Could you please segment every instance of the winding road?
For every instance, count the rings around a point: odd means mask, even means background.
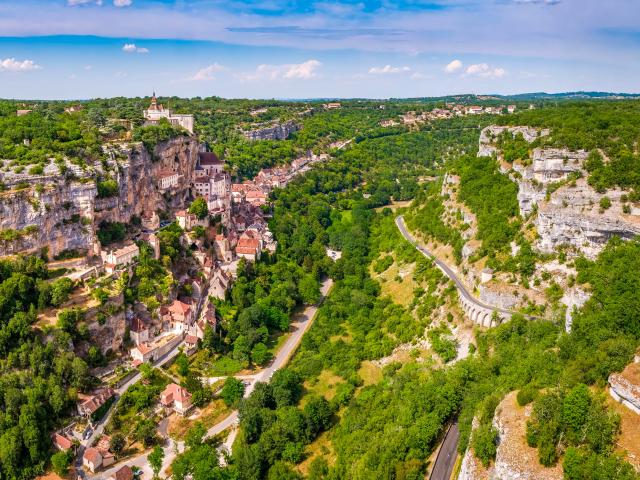
[[[471,293],[463,282],[458,276],[454,270],[445,263],[437,258],[434,254],[418,243],[408,231],[404,222],[404,219],[402,215],[396,217],[395,222],[403,237],[408,241],[419,251],[426,257],[432,260],[443,273],[454,282],[458,291],[460,296],[464,298],[468,304],[474,305],[478,308],[484,310],[495,311],[509,317],[516,312],[496,306],[489,305],[481,301]],[[528,318],[536,318],[536,317],[524,315]]]
[[[327,278],[320,285],[321,301],[316,305],[309,305],[296,315],[291,325],[293,331],[279,350],[276,356],[268,367],[253,375],[239,375],[236,377],[249,383],[244,394],[245,398],[249,396],[258,382],[269,382],[274,373],[286,365],[298,347],[304,335],[313,323],[319,307],[333,285],[333,279]],[[87,478],[95,480],[108,478],[124,465],[135,466],[142,470],[144,479],[150,479],[153,475],[148,463],[147,458],[149,451],[137,456],[130,458],[94,475],[88,473]],[[216,435],[230,428],[234,428],[221,448],[229,452],[237,433],[237,425],[239,421],[238,411],[234,410],[231,414],[208,430],[207,437]],[[184,450],[184,442],[179,442],[169,439],[163,447],[164,457],[162,471],[166,471],[177,455]]]

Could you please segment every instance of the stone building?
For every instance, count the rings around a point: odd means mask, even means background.
[[[194,120],[193,115],[185,114],[174,114],[171,110],[164,108],[163,104],[158,104],[156,96],[154,92],[148,109],[144,110],[143,115],[146,121],[145,125],[157,125],[162,118],[166,119],[171,125],[182,127],[190,133],[193,134]]]

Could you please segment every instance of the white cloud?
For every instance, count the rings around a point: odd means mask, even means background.
[[[139,47],[137,46],[133,43],[123,44],[122,50],[127,53],[139,53],[143,54],[149,52],[149,49],[143,47]]]
[[[410,68],[406,66],[402,67],[394,67],[388,64],[383,67],[373,67],[368,70],[369,74],[396,74],[410,71]]]
[[[267,80],[288,79],[311,79],[317,77],[317,70],[322,66],[321,62],[312,59],[299,64],[288,64],[276,65],[262,64],[257,67],[255,73],[247,74],[243,74],[239,76],[242,80],[252,81],[265,79]]]
[[[119,78],[124,78],[128,76],[127,72],[119,71],[114,73],[114,77]]]
[[[92,68],[92,65],[85,65],[84,69],[88,71],[88,70],[92,70],[93,66]]]
[[[456,59],[455,59],[445,66],[444,71],[447,73],[454,73],[462,69],[463,68],[463,64],[460,60]]]
[[[0,72],[4,71],[15,72],[20,72],[36,70],[43,68],[38,65],[31,60],[26,60],[20,61],[13,58],[7,58],[3,60],[0,58]]]
[[[321,62],[314,60],[308,60],[308,61],[298,64],[289,65],[284,73],[284,78],[291,78],[308,79],[312,78],[316,76],[316,70],[321,66]]]
[[[127,7],[132,5],[133,1],[134,0],[113,0],[113,5],[116,7]]]
[[[221,65],[216,62],[216,63],[210,65],[206,67],[201,69],[192,76],[190,80],[196,81],[213,80],[215,79],[215,73],[221,72],[227,70],[227,68]]]
[[[494,68],[485,63],[479,64],[474,64],[467,67],[466,72],[466,76],[474,76],[484,78],[503,78],[506,74],[506,70],[502,68]]]

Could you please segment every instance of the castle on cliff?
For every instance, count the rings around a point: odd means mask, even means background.
[[[156,125],[163,118],[167,119],[172,125],[179,126],[185,129],[192,134],[193,132],[194,120],[193,115],[187,114],[174,114],[170,109],[165,109],[162,104],[158,104],[156,96],[154,92],[148,109],[144,110],[143,115],[146,120],[145,125]]]

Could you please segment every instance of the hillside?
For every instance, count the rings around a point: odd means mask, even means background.
[[[467,98],[447,106],[441,101],[344,102],[331,110],[314,103],[170,98],[172,110],[194,114],[194,135],[162,125],[144,125],[138,109],[147,99],[93,100],[77,113],[64,113],[65,104],[36,103],[33,113],[17,118],[14,103],[6,103],[0,120],[14,126],[3,138],[3,225],[5,236],[1,274],[2,406],[6,420],[0,427],[0,463],[4,478],[30,478],[72,462],[72,455],[54,453],[48,434],[55,432],[77,439],[80,464],[87,450],[111,451],[116,466],[133,465],[152,475],[150,459],[158,447],[175,479],[422,479],[433,469],[434,454],[450,424],[459,424],[462,478],[476,478],[469,468],[504,478],[638,479],[631,419],[605,398],[611,373],[625,370],[640,347],[640,259],[638,185],[638,110],[636,101],[543,103],[536,109],[512,113],[493,99]],[[76,407],[108,387],[119,391],[110,415],[91,429]],[[95,243],[127,246],[138,253],[119,267],[91,257]],[[302,334],[296,330],[302,312],[313,311],[329,278],[333,286]],[[186,416],[164,394],[167,387],[194,401]],[[49,120],[58,128],[51,143],[25,129],[31,121],[38,132]],[[89,262],[99,270],[84,279],[75,262]],[[208,196],[200,193],[205,167],[212,170]],[[61,125],[80,129],[65,146]],[[111,120],[122,117],[134,124],[119,127]],[[411,237],[398,230],[403,216]],[[231,449],[223,463],[219,448]],[[289,122],[300,129],[276,128]]]

